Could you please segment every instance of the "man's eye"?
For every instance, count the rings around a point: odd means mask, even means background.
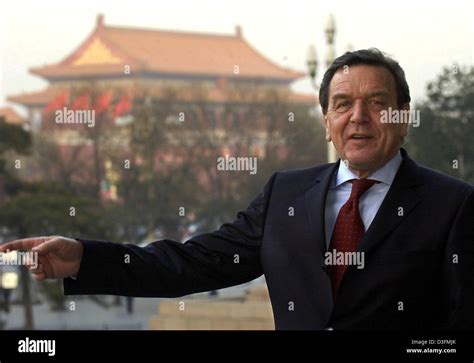
[[[373,100],[370,102],[374,105],[381,106],[385,106],[386,104],[385,102],[378,100]]]
[[[350,106],[350,102],[348,101],[343,101],[341,102],[336,105],[336,109],[340,109],[347,108]]]

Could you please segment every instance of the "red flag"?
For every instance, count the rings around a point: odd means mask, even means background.
[[[120,100],[115,106],[113,114],[114,118],[122,115],[127,113],[131,111],[132,107],[131,97],[128,95],[124,95]]]
[[[67,105],[69,96],[68,92],[66,90],[62,90],[44,109],[43,112],[44,114],[48,114],[59,109],[61,109]]]
[[[109,108],[110,102],[112,98],[112,91],[108,91],[104,93],[97,97],[94,103],[93,108],[97,113],[100,113],[105,111]]]
[[[89,109],[90,105],[90,98],[88,94],[84,94],[74,99],[72,103],[70,108],[74,110],[82,110]]]

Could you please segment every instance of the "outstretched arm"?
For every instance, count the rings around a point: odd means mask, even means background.
[[[45,249],[43,260],[47,259],[47,263],[39,263],[38,271],[34,271],[37,280],[48,278],[64,278],[64,291],[66,295],[81,294],[105,294],[142,297],[175,297],[203,291],[214,290],[247,282],[263,274],[260,258],[260,250],[269,198],[275,175],[274,174],[259,195],[251,202],[247,209],[238,213],[235,221],[221,226],[219,230],[195,236],[183,244],[172,240],[163,240],[154,242],[143,248],[135,245],[81,239],[73,240],[61,237],[53,237],[56,239],[54,251],[46,250],[42,244],[50,243],[45,240],[35,239],[35,245]],[[65,253],[65,245],[78,250],[68,268],[63,270],[64,260],[68,258]],[[11,250],[19,248],[26,249],[33,247],[21,240],[2,246],[5,250],[9,245]],[[60,258],[52,259],[53,253]]]

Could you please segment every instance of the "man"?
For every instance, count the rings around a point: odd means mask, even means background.
[[[409,111],[410,94],[403,70],[396,62],[375,49],[347,53],[336,59],[324,75],[320,95],[327,140],[333,142],[342,161],[307,169],[276,173],[270,178],[263,191],[233,223],[226,223],[217,231],[196,236],[183,244],[168,240],[157,241],[145,247],[60,237],[44,237],[19,240],[2,246],[0,250],[29,249],[39,252],[39,266],[31,271],[36,279],[64,278],[65,294],[102,294],[173,297],[240,284],[265,274],[272,303],[276,329],[426,329],[474,327],[474,196],[472,185],[416,164],[400,147],[407,132],[407,124],[382,122],[382,114],[388,110]]]

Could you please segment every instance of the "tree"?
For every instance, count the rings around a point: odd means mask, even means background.
[[[288,100],[288,93],[267,89],[263,90],[256,87],[236,87],[226,90],[225,101],[217,104],[209,98],[208,90],[204,87],[195,86],[180,90],[172,87],[162,89],[159,94],[151,90],[142,90],[136,93],[133,106],[133,121],[128,125],[127,134],[130,140],[127,158],[133,161],[133,170],[117,170],[122,176],[120,189],[124,204],[135,208],[127,208],[128,212],[139,216],[144,225],[164,231],[167,237],[172,237],[180,226],[191,221],[179,217],[178,208],[185,205],[186,215],[197,216],[200,232],[219,227],[223,222],[233,219],[237,210],[242,209],[259,191],[272,172],[284,169],[311,166],[325,161],[326,147],[322,125],[319,119],[309,113],[310,107],[293,103]],[[252,176],[247,172],[219,172],[216,167],[217,158],[227,155],[258,157],[258,173]],[[122,154],[115,163],[119,165],[126,156]],[[148,214],[141,210],[149,205]]]
[[[0,176],[4,181],[2,206],[0,210],[0,230],[6,239],[23,238],[35,235],[68,235],[75,236],[81,235],[101,236],[112,239],[116,237],[111,229],[107,228],[105,221],[101,216],[104,212],[98,200],[85,196],[77,195],[65,185],[50,180],[43,182],[21,180],[17,175],[17,164],[20,170],[25,167],[26,154],[32,150],[31,135],[18,126],[7,124],[0,119]],[[25,266],[20,267],[20,282],[25,313],[25,329],[33,329],[34,327],[29,273]],[[64,307],[65,297],[58,298],[61,287],[57,282],[51,283],[45,282],[42,290],[57,307]]]
[[[28,153],[31,145],[31,139],[30,134],[25,131],[19,126],[6,123],[4,119],[0,117],[0,202],[2,202],[2,207],[0,210],[4,211],[7,207],[4,201],[7,200],[8,195],[16,193],[18,188],[18,181],[8,169],[14,163],[8,163],[5,159],[6,154],[11,155],[15,152],[21,155]],[[21,269],[21,283],[23,294],[23,299],[25,315],[25,328],[33,328],[33,317],[30,292],[30,282],[28,272],[23,266]],[[0,213],[0,227],[6,227],[4,219]],[[13,161],[17,167],[22,166],[18,159]]]
[[[428,83],[426,90],[428,100],[417,105],[414,109],[420,111],[420,126],[411,128],[407,140],[407,148],[416,160],[427,166],[462,179],[474,184],[474,166],[472,162],[474,155],[474,145],[472,141],[474,133],[474,67],[463,67],[455,64],[450,67],[445,67],[437,78],[433,81]]]

